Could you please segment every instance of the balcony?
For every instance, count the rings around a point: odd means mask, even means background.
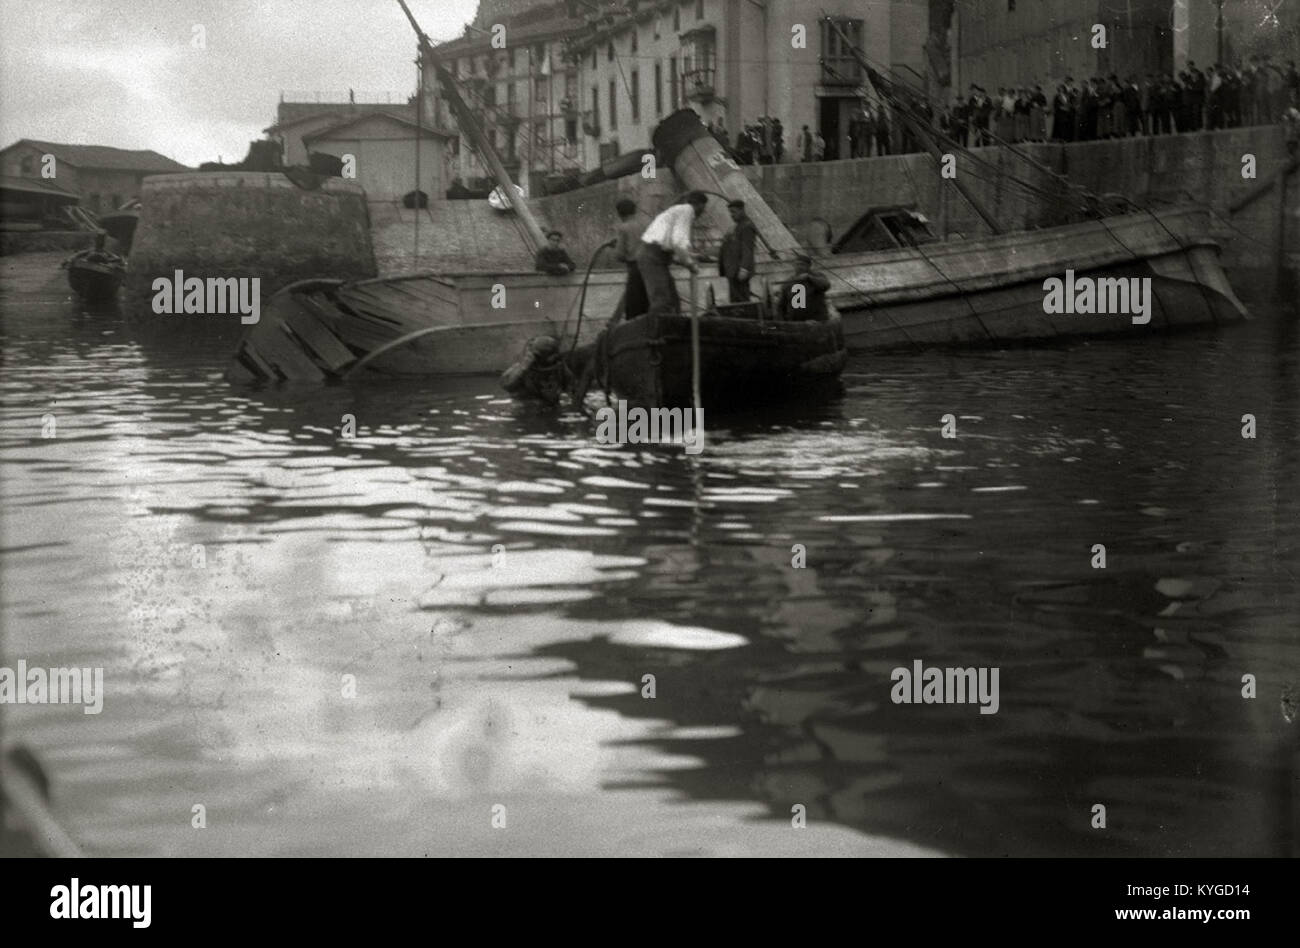
[[[682,76],[682,94],[685,99],[705,103],[713,101],[717,97],[716,78],[717,48],[715,27],[708,25],[698,27],[682,34],[678,57]]]
[[[582,117],[582,129],[585,134],[592,137],[600,137],[601,133],[601,127],[599,118],[594,110],[587,110],[581,113]]]
[[[713,101],[716,97],[716,67],[711,67],[686,70],[683,74],[683,89],[687,100],[705,103]]]

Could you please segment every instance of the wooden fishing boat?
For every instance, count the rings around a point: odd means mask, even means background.
[[[126,261],[121,256],[99,250],[84,250],[67,259],[63,265],[68,270],[68,282],[72,289],[85,300],[91,302],[101,302],[114,299],[125,277]]]
[[[847,358],[840,318],[836,315],[826,321],[782,321],[769,318],[766,305],[762,301],[718,307],[707,311],[699,317],[699,369],[702,407],[715,413],[742,411],[759,405],[784,403],[821,396],[836,390]],[[595,346],[607,389],[631,404],[652,408],[690,407],[693,403],[691,316],[646,314],[615,324]]]

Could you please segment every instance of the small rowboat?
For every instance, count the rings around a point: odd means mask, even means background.
[[[99,250],[84,250],[67,259],[63,265],[68,270],[68,282],[72,289],[86,301],[97,302],[114,299],[125,275],[127,261],[119,255]]]
[[[711,307],[699,318],[699,337],[701,401],[704,408],[721,413],[801,400],[836,391],[847,356],[841,323],[836,312],[825,322],[772,320],[765,301]],[[692,406],[691,320],[690,316],[645,314],[616,324],[598,344],[597,375],[603,374],[607,388],[632,404],[651,408]]]
[[[750,302],[718,306],[711,303],[698,319],[700,408],[723,414],[803,401],[836,393],[847,356],[840,316],[828,303],[826,320],[772,319],[770,304],[761,298]],[[556,403],[564,389],[580,403],[593,384],[633,405],[649,409],[691,408],[695,403],[692,316],[648,313],[616,323],[603,331],[593,342],[565,354],[559,340],[546,334],[530,340],[521,359],[504,372],[500,383],[511,395]]]

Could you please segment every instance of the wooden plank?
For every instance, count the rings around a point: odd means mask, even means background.
[[[277,325],[271,328],[262,341],[261,354],[265,360],[275,366],[286,379],[297,381],[324,381],[325,374],[284,330],[281,326]]]
[[[400,308],[394,306],[391,297],[385,294],[373,292],[371,287],[361,287],[349,286],[340,289],[338,297],[343,303],[374,320],[399,325],[403,324]]]
[[[251,365],[261,376],[265,381],[276,381],[278,376],[273,367],[263,359],[259,351],[256,338],[250,337],[240,348],[238,355],[243,355]]]
[[[355,361],[356,357],[316,315],[312,310],[306,307],[304,298],[294,294],[293,301],[298,305],[286,308],[286,322],[295,335],[311,350],[317,360],[332,371],[336,372]]]

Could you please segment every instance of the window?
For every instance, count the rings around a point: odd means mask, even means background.
[[[640,104],[639,71],[636,69],[632,69],[630,75],[631,122],[635,125],[640,123]]]
[[[1015,12],[1016,8],[1016,0],[1008,0],[1008,12]]]
[[[615,80],[610,80],[609,85],[609,125],[611,132],[617,128],[617,111],[616,107],[617,89]]]
[[[122,197],[118,194],[113,194],[110,209],[114,210],[122,206]]]
[[[20,171],[21,175],[26,176],[32,175],[34,166],[32,156],[30,155],[25,155],[21,157],[20,166]]]
[[[663,116],[662,66],[660,62],[656,61],[654,65],[654,89],[655,111],[656,117]]]
[[[599,110],[598,87],[594,85],[591,88],[591,102],[590,121],[592,129],[598,129],[599,125]],[[598,132],[593,132],[593,134],[598,134]]]
[[[653,38],[656,40],[660,39],[661,35],[661,19],[657,14],[653,21]]]
[[[637,31],[634,27],[631,33],[630,44],[630,52],[635,55],[638,51],[638,36]]]
[[[703,19],[705,14],[704,7],[704,0],[696,0],[695,9],[695,16],[697,20]]]
[[[610,42],[607,47],[607,60],[612,62],[615,57],[614,43]]]
[[[683,93],[686,98],[697,96],[708,98],[713,95],[716,71],[716,57],[715,34],[712,28],[696,29],[684,37],[681,50],[683,86]]]
[[[593,46],[591,57],[591,67],[593,70],[597,68],[598,64],[597,53],[596,49]]]
[[[516,109],[516,83],[512,81],[506,83],[507,99],[507,104],[506,108],[507,114],[512,116],[517,114]]]
[[[859,85],[863,79],[862,70],[854,52],[863,48],[863,20],[837,17],[821,20],[823,54],[822,61],[822,82],[827,85]]]
[[[517,67],[517,49],[512,47],[509,52],[508,57],[509,68],[512,73],[516,71]]]
[[[673,13],[673,29],[675,33],[679,33],[681,29],[680,20],[680,6],[675,5]]]
[[[671,108],[675,110],[680,103],[678,87],[678,80],[677,61],[676,57],[670,57],[669,62],[669,73],[670,89],[669,104]]]

